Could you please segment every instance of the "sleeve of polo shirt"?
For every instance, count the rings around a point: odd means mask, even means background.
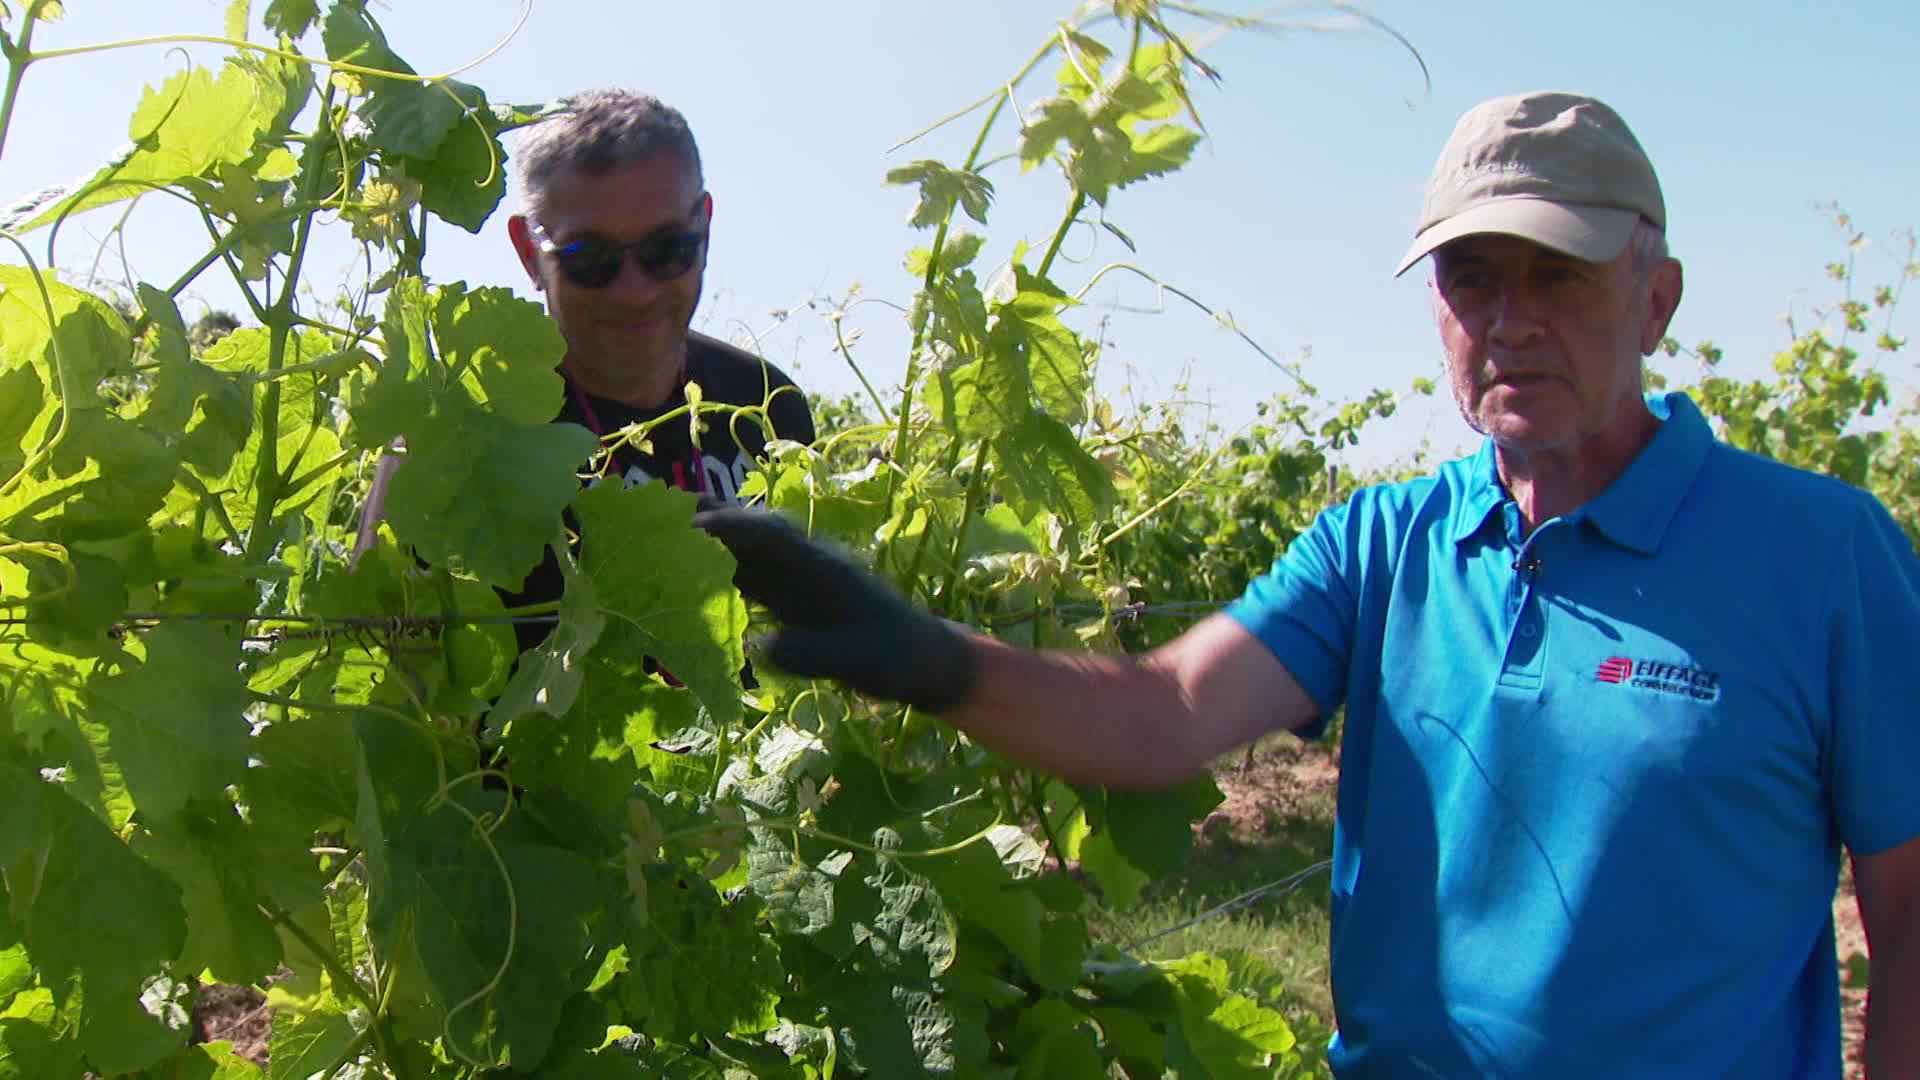
[[[1857,855],[1872,855],[1920,835],[1920,800],[1913,797],[1914,777],[1920,774],[1920,706],[1914,693],[1913,674],[1916,647],[1920,647],[1920,561],[1906,535],[1876,500],[1857,517],[1850,544],[1842,549],[1830,588],[1829,669],[1832,690],[1831,797],[1842,841]]]
[[[1320,719],[1301,736],[1316,738],[1345,698],[1354,627],[1358,575],[1353,540],[1349,533],[1354,501],[1322,511],[1310,528],[1290,544],[1268,573],[1250,583],[1244,594],[1225,609],[1227,614],[1263,642],[1319,707]]]

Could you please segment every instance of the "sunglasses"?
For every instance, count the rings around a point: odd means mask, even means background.
[[[619,244],[593,233],[569,244],[558,244],[541,225],[536,223],[529,230],[542,251],[552,256],[564,276],[575,285],[590,289],[604,288],[616,279],[625,260],[629,258],[655,282],[664,283],[686,274],[697,262],[708,235],[706,228],[656,233],[632,243]]]

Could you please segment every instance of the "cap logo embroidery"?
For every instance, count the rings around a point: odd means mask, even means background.
[[[1533,177],[1537,173],[1525,163],[1514,161],[1483,162],[1481,163],[1463,166],[1454,177],[1453,184],[1456,188],[1462,188],[1488,177]]]

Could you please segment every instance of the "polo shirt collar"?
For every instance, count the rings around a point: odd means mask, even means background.
[[[1457,547],[1480,532],[1490,518],[1509,498],[1498,476],[1494,442],[1484,438],[1481,448],[1468,465],[1464,496],[1454,513],[1450,538]]]
[[[1577,512],[1614,543],[1645,555],[1657,552],[1670,524],[1675,519],[1715,440],[1706,420],[1687,394],[1676,392],[1662,395],[1649,395],[1648,406],[1656,418],[1662,421],[1656,433],[1619,478]]]
[[[1609,487],[1569,517],[1573,520],[1585,520],[1615,544],[1643,554],[1655,554],[1713,444],[1713,436],[1704,417],[1685,393],[1648,395],[1648,407],[1660,424],[1651,440]],[[1487,439],[1468,466],[1464,496],[1453,516],[1450,538],[1458,546],[1478,534],[1509,497],[1499,479],[1493,441]]]

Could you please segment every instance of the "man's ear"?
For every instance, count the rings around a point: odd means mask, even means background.
[[[1665,338],[1667,329],[1682,297],[1684,278],[1681,262],[1668,258],[1652,269],[1649,280],[1649,295],[1645,319],[1641,328],[1639,344],[1643,356],[1651,356]]]
[[[523,267],[530,277],[536,289],[544,289],[544,282],[540,271],[539,250],[531,235],[531,227],[525,215],[516,214],[509,217],[508,222],[509,237]]]

